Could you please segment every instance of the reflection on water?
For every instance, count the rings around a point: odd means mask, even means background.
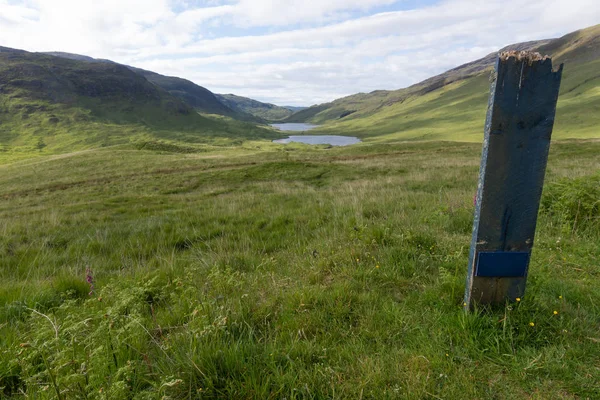
[[[319,125],[308,124],[302,123],[283,123],[281,124],[271,124],[271,126],[283,131],[307,131],[315,128]]]
[[[302,143],[315,145],[322,144],[328,144],[334,146],[345,146],[355,144],[361,142],[361,140],[355,137],[344,136],[330,135],[303,135],[301,136],[291,136],[285,139],[274,140],[273,143],[281,143],[283,144],[293,142],[298,142]]]

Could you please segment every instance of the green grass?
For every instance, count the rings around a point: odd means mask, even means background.
[[[4,162],[0,172],[0,397],[48,399],[274,398],[301,399],[573,399],[600,398],[599,346],[600,294],[598,183],[600,167],[600,143],[596,141],[556,142],[552,147],[526,296],[519,303],[465,315],[461,308],[481,145],[466,143],[418,143],[364,144],[346,148],[311,148],[302,145],[280,146],[259,140],[228,147],[152,141],[75,153]],[[95,289],[90,296],[85,269],[90,268]]]
[[[0,57],[0,113],[0,159],[13,161],[37,155],[60,154],[103,147],[151,142],[164,142],[168,144],[235,146],[246,140],[282,137],[280,133],[266,127],[262,127],[217,115],[200,115],[189,105],[124,66],[108,63],[92,63],[60,58],[37,53],[15,52],[1,52]],[[162,82],[169,89],[168,82],[194,85],[171,78],[161,77],[168,83]],[[209,95],[214,102],[220,104],[207,90],[196,86],[199,92]]]

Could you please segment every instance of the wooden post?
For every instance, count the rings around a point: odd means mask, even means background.
[[[474,304],[497,304],[512,301],[524,295],[529,264],[552,132],[563,65],[556,72],[552,70],[552,60],[537,53],[512,51],[499,54],[491,84],[475,210],[474,222],[464,303],[467,309]]]

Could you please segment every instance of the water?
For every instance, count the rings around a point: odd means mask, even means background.
[[[283,139],[275,140],[272,142],[284,144],[292,142],[297,142],[314,145],[327,144],[334,146],[345,146],[355,144],[361,142],[361,140],[355,137],[332,135],[310,135],[294,136],[296,135]],[[282,131],[294,131],[298,132],[300,131],[304,132],[318,127],[318,125],[307,124],[303,123],[284,123],[280,124],[272,124],[270,125]]]
[[[280,124],[272,124],[270,125],[282,131],[307,131],[316,128],[318,125],[307,124],[303,123],[284,123]]]
[[[283,144],[293,142],[297,142],[314,145],[323,144],[328,144],[334,146],[345,146],[355,144],[361,142],[361,140],[355,137],[332,135],[303,135],[301,136],[290,136],[285,139],[274,140],[273,143],[281,143]]]

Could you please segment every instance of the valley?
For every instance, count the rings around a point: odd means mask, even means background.
[[[404,89],[362,93],[311,107],[280,106],[232,94],[219,94],[191,81],[101,59],[65,52],[29,52],[0,46],[0,398],[75,399],[587,399],[600,398],[600,336],[600,262],[600,24],[561,37],[508,46],[552,55],[555,66],[566,63],[525,297],[496,308],[479,307],[467,314],[462,307],[465,284],[491,69],[496,54],[463,65]],[[346,145],[288,143],[288,135],[306,139],[314,134],[352,137]],[[275,129],[293,123],[297,132]]]

